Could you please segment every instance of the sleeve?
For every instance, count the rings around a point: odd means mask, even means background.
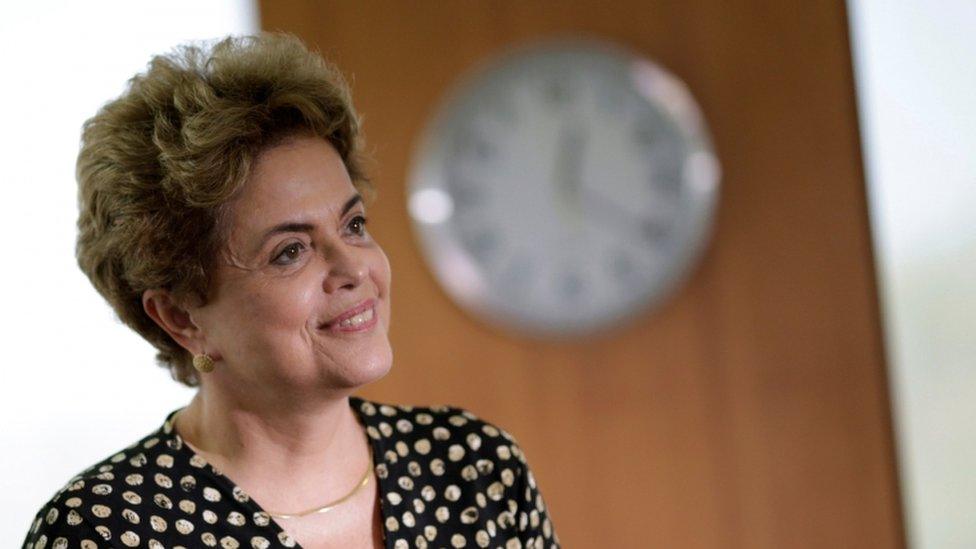
[[[110,544],[73,509],[69,508],[58,502],[57,497],[46,504],[37,514],[25,538],[23,545],[24,549],[32,549],[44,547],[54,549],[94,549],[111,548]]]
[[[514,469],[515,477],[510,488],[510,500],[515,501],[515,507],[511,512],[519,545],[508,541],[513,546],[528,549],[560,549],[560,541],[549,516],[548,508],[528,462],[516,439],[510,434],[502,429],[501,434],[509,443],[511,456],[516,459],[518,466]],[[503,450],[500,457],[505,457]]]

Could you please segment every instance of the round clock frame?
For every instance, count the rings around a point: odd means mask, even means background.
[[[701,112],[684,84],[656,63],[603,41],[574,39],[542,42],[505,53],[465,77],[436,111],[418,143],[409,174],[408,209],[416,240],[437,281],[460,307],[478,319],[508,332],[544,339],[563,339],[606,330],[658,306],[677,290],[703,252],[711,230],[721,174]]]

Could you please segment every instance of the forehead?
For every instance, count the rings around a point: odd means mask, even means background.
[[[256,159],[250,176],[238,196],[230,205],[230,226],[239,235],[257,233],[282,221],[321,218],[325,216],[338,215],[342,206],[355,190],[341,157],[334,147],[323,138],[302,136],[289,139],[261,153]]]

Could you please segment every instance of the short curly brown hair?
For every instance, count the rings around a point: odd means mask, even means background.
[[[226,215],[225,206],[245,183],[258,153],[298,133],[308,133],[327,139],[339,153],[357,189],[369,198],[373,190],[364,173],[359,119],[353,108],[349,88],[339,71],[291,35],[264,33],[252,36],[228,37],[215,43],[182,45],[171,53],[153,57],[146,71],[132,78],[126,91],[84,124],[77,169],[79,204],[77,259],[81,269],[124,322],[157,348],[158,365],[169,369],[173,378],[190,387],[200,384],[188,353],[145,313],[142,300],[143,291],[161,287],[179,298],[205,304],[215,260],[224,241],[221,224]]]

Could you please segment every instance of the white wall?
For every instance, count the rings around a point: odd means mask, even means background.
[[[165,52],[181,42],[255,31],[259,25],[253,0],[84,1],[33,0],[0,3],[0,217],[0,333],[4,350],[0,402],[0,547],[19,547],[36,511],[69,477],[159,426],[166,413],[186,403],[193,393],[171,381],[166,371],[155,366],[152,348],[115,319],[112,312],[77,268],[74,258],[75,223],[77,215],[74,161],[78,148],[81,124],[103,103],[121,93],[128,78],[143,69],[152,54]]]
[[[850,0],[851,25],[872,219],[883,308],[901,474],[909,539],[915,549],[976,548],[976,3],[972,0],[903,1],[883,0]]]

